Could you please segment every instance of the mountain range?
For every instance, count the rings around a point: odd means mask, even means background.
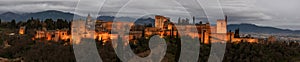
[[[29,13],[19,14],[11,12],[8,12],[0,14],[0,19],[3,21],[10,21],[14,19],[17,21],[26,21],[32,17],[34,18],[38,18],[38,19],[42,20],[46,19],[51,18],[55,20],[57,19],[61,19],[72,20],[74,16],[81,17],[83,17],[72,13],[65,12],[54,10],[47,10],[49,11],[45,11],[33,13]],[[238,28],[239,28],[241,33],[258,33],[275,34],[300,34],[300,30],[296,30],[282,29],[271,27],[259,26],[252,24],[243,23],[241,24],[232,24],[228,25],[227,29],[233,31]],[[127,17],[123,17],[105,16],[100,16],[96,18],[97,20],[110,21],[116,20],[119,21],[131,21],[135,19],[133,18]],[[145,25],[146,24],[151,24],[153,26],[155,22],[155,19],[148,17],[150,18],[142,18],[136,19],[135,24]]]
[[[240,31],[240,32],[245,33],[257,33],[272,34],[293,34],[298,35],[300,34],[300,30],[295,30],[285,29],[281,29],[273,27],[263,26],[259,26],[252,24],[247,23],[244,23],[240,24],[231,24],[227,26],[227,30],[230,31],[228,30],[235,31],[237,29],[241,30]]]
[[[80,17],[81,16],[71,13],[70,13],[54,10],[47,10],[49,11],[45,11],[33,13],[27,13],[19,14],[11,12],[7,12],[0,14],[0,19],[4,21],[10,21],[14,19],[14,20],[19,21],[26,21],[32,17],[36,19],[37,18],[41,20],[44,20],[50,18],[55,19],[53,20],[59,19],[72,20],[74,16]]]

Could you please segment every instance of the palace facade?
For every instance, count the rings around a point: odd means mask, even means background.
[[[227,17],[224,19],[217,20],[217,22],[215,26],[214,26],[209,23],[202,23],[202,21],[198,22],[200,23],[195,23],[195,19],[193,16],[193,23],[189,23],[189,19],[182,19],[182,21],[179,17],[178,23],[172,23],[169,18],[164,16],[156,15],[155,18],[155,22],[154,27],[148,27],[141,25],[135,25],[134,23],[130,22],[124,22],[114,21],[116,22],[110,21],[94,20],[90,19],[93,17],[88,16],[86,20],[82,20],[74,21],[72,23],[72,27],[69,27],[73,30],[64,29],[60,30],[47,30],[46,28],[42,30],[36,30],[36,34],[34,38],[32,39],[43,39],[56,41],[63,40],[73,42],[76,44],[80,44],[80,40],[84,38],[90,38],[98,40],[103,42],[104,43],[108,41],[115,40],[119,39],[117,38],[122,38],[122,40],[129,40],[124,44],[128,44],[130,40],[138,39],[139,38],[143,38],[143,37],[148,39],[152,36],[154,35],[158,35],[162,37],[171,37],[176,38],[182,36],[187,36],[193,39],[199,39],[201,43],[207,44],[212,43],[219,42],[223,43],[228,42],[235,42],[237,43],[243,41],[254,43],[258,43],[258,39],[249,37],[240,37],[239,34],[239,29],[235,30],[235,32],[227,31]],[[24,34],[23,32],[25,28],[21,26],[20,30],[20,34]]]

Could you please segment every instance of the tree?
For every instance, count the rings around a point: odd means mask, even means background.
[[[45,28],[51,29],[55,29],[54,21],[51,19],[47,19],[43,22],[45,22],[47,27]]]
[[[68,22],[65,20],[61,19],[57,19],[56,24],[55,24],[57,29],[69,28],[68,27]]]
[[[10,28],[13,28],[11,29],[16,28],[16,22],[14,18],[10,23]]]
[[[34,18],[27,20],[26,27],[29,29],[37,29],[42,27],[40,21],[36,19],[32,19]]]
[[[63,20],[61,19],[57,19],[56,24],[56,28],[58,29],[62,29],[63,28],[62,24],[63,26]]]
[[[0,26],[2,21],[0,18]]]
[[[24,23],[21,21],[20,21],[16,24],[16,28],[17,26],[18,28],[22,26],[23,26]]]

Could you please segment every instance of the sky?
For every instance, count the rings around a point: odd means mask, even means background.
[[[120,16],[138,17],[157,14],[166,16],[170,18],[173,22],[177,22],[178,17],[184,18],[188,18],[192,19],[192,16],[195,16],[197,21],[196,22],[206,18],[207,12],[211,11],[213,10],[209,10],[205,11],[204,7],[202,7],[206,5],[200,4],[199,0],[20,0],[0,0],[0,13],[8,12],[23,13],[27,13],[44,11],[49,10],[57,10],[61,11],[74,13],[82,16],[86,16],[88,14],[92,14],[94,17],[102,15],[111,16]],[[300,0],[219,0],[223,13],[228,16],[229,20],[228,21],[229,24],[250,23],[262,26],[270,26],[285,29],[300,30],[300,20],[300,7],[300,3],[299,5]],[[210,6],[207,8],[218,8],[218,7],[209,5],[212,4],[210,3],[206,3]],[[210,18],[217,19],[221,17],[212,17]],[[211,12],[209,13],[215,15],[217,13]],[[94,12],[97,10],[99,13]]]

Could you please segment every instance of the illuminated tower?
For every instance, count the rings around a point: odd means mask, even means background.
[[[167,19],[169,18],[165,18],[167,17],[157,15],[156,17],[155,15],[155,27],[158,28],[162,29],[164,25],[164,22],[169,20]]]
[[[92,23],[92,18],[89,13],[86,20],[87,25]]]
[[[92,18],[90,14],[88,14],[87,19],[89,21],[91,21]]]
[[[217,32],[215,33],[227,33],[227,16],[225,16],[225,20],[220,19],[222,20],[217,20]]]
[[[25,27],[20,27],[19,32],[20,36],[21,35],[25,34]]]

